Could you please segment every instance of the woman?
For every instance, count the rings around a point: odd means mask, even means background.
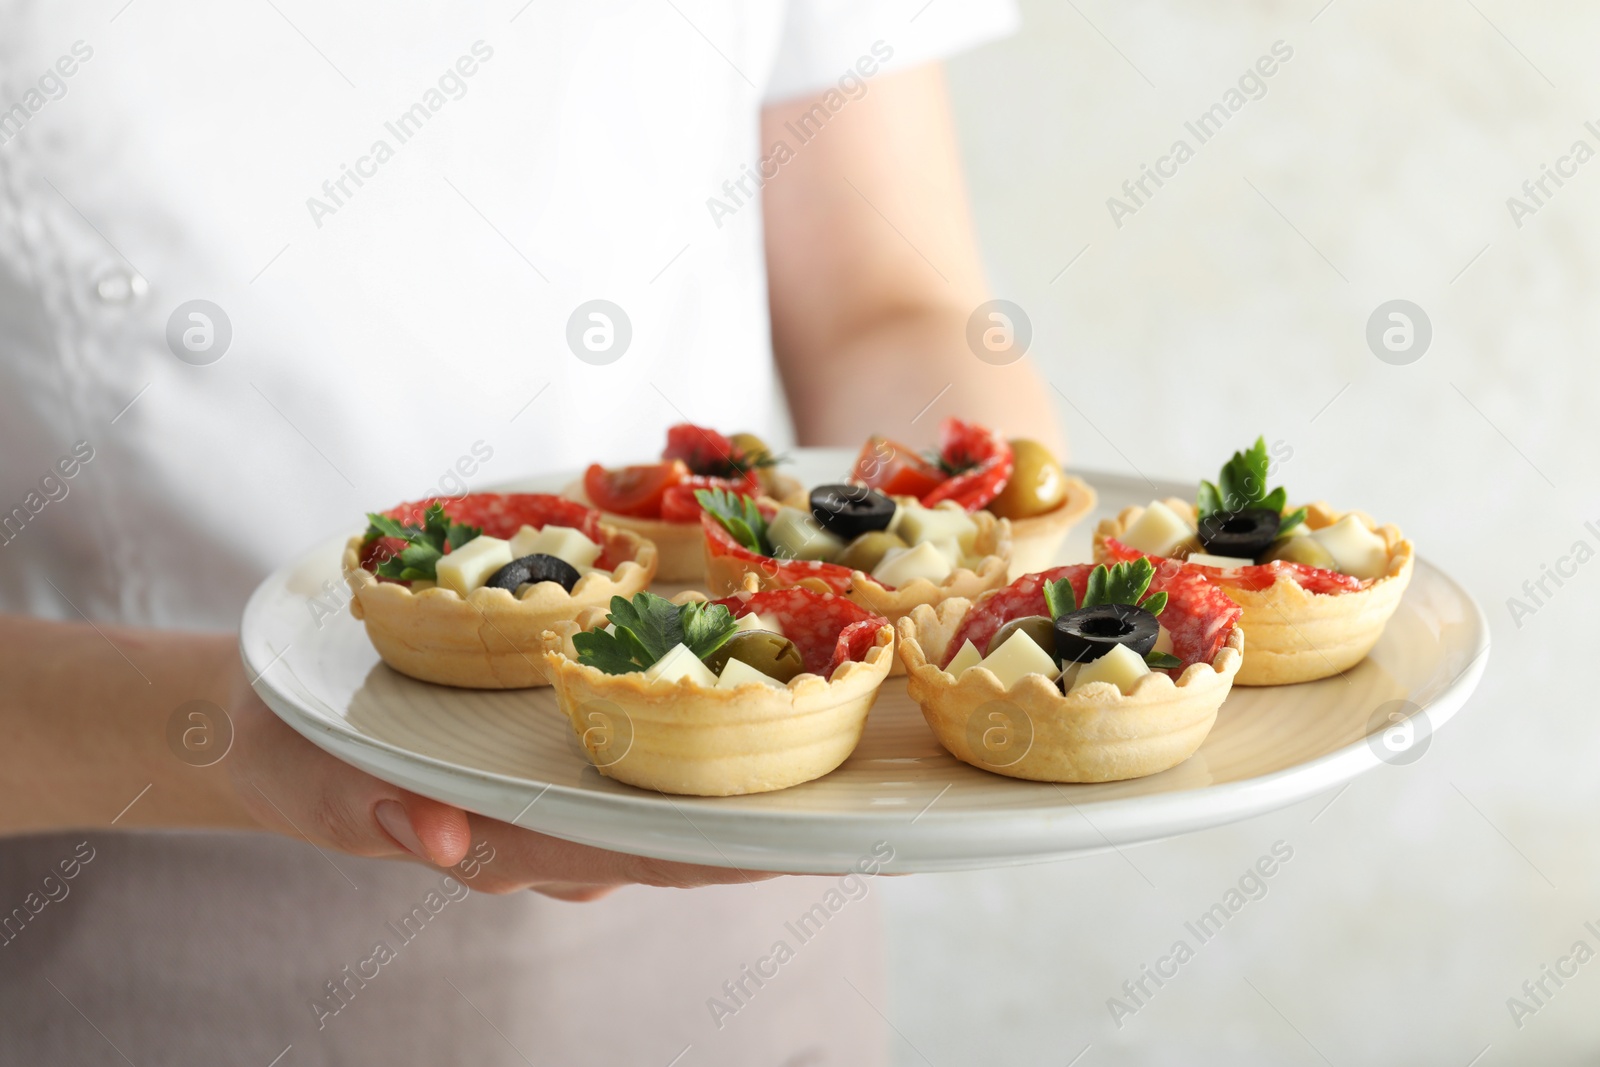
[[[243,1062],[872,1063],[884,1045],[880,950],[872,904],[856,905],[765,986],[730,1002],[724,989],[827,884],[665,863],[585,848],[468,814],[378,781],[319,752],[254,698],[230,633],[249,589],[288,553],[386,503],[454,487],[456,457],[476,456],[476,482],[648,455],[675,420],[765,431],[782,424],[776,368],[800,444],[856,443],[872,430],[916,438],[952,412],[1052,440],[1050,406],[1028,365],[989,366],[966,346],[967,319],[987,296],[965,206],[938,58],[1010,28],[1005,4],[766,3],[513,6],[489,15],[389,8],[381,25],[344,4],[177,13],[154,4],[113,4],[92,17],[21,5],[5,18],[0,131],[0,508],[9,509],[0,551],[0,833],[1,1062]],[[209,768],[184,763],[167,740],[175,709],[194,700],[227,709],[233,747]],[[620,307],[632,339],[606,362],[561,346],[571,318],[596,297]],[[456,886],[426,924],[394,925],[440,887]],[[395,956],[376,973],[363,965],[381,940]]]

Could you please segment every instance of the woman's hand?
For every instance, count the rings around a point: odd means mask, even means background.
[[[225,761],[241,806],[261,827],[356,856],[409,859],[438,869],[457,868],[473,889],[499,895],[525,889],[568,901],[591,901],[627,884],[682,888],[753,881],[772,875],[659,861],[578,845],[464,811],[396,787],[336,759],[301,737],[270,711],[249,686],[240,667],[229,707],[234,729],[234,745]]]

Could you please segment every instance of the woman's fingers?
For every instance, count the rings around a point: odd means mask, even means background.
[[[591,902],[609,895],[620,887],[610,886],[582,885],[567,883],[539,883],[528,887],[530,891],[549,897],[567,902],[582,903]]]
[[[470,845],[470,828],[466,814],[460,809],[407,792],[402,800],[380,799],[374,807],[374,817],[383,830],[398,844],[415,857],[439,867],[451,867],[463,860]]]
[[[588,895],[594,890],[631,884],[678,888],[755,882],[776,876],[768,873],[663,861],[581,845],[474,815],[470,817],[476,856],[485,844],[494,858],[481,860],[471,886],[494,894],[530,888],[561,899],[595,899],[599,894]]]

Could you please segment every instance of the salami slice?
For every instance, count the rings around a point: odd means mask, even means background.
[[[1286,576],[1308,592],[1333,595],[1362,590],[1373,584],[1371,579],[1360,579],[1334,571],[1282,560],[1228,570],[1197,564],[1193,564],[1151,555],[1150,559],[1158,564],[1178,564],[1203,575],[1215,585],[1249,591],[1258,591],[1268,588],[1282,576]],[[1104,549],[1113,562],[1126,561],[1149,555],[1132,548],[1114,538],[1105,538]]]
[[[477,493],[457,498],[430,498],[398,505],[383,513],[387,516],[408,524],[421,526],[426,508],[438,502],[452,521],[480,528],[484,536],[511,539],[525,524],[540,529],[548,525],[568,526],[578,530],[591,540],[603,545],[605,540],[600,528],[600,512],[557,495]],[[377,561],[396,554],[405,547],[404,542],[393,538],[378,538],[362,546],[361,563],[369,570],[374,569]],[[597,563],[601,567],[615,566],[604,553]]]
[[[662,453],[662,459],[680,459],[697,475],[724,478],[736,477],[747,460],[742,450],[735,446],[728,437],[715,430],[686,423],[670,426],[667,435],[667,443]]]
[[[743,592],[711,602],[725,606],[737,617],[752,613],[773,617],[782,628],[784,636],[794,643],[801,654],[806,671],[827,678],[844,662],[862,660],[873,645],[878,631],[888,621],[842,597],[799,588],[788,588],[751,593]]]
[[[1009,443],[1000,433],[950,417],[940,427],[940,456],[946,468],[957,472],[921,498],[925,506],[932,507],[945,500],[954,500],[968,511],[978,511],[996,498],[1011,477],[1014,467],[1014,453]]]
[[[1149,587],[1149,593],[1166,592],[1170,599],[1158,619],[1172,636],[1173,652],[1184,663],[1168,672],[1175,678],[1191,664],[1213,662],[1242,614],[1242,609],[1194,569],[1170,560],[1159,563]],[[1002,625],[1016,618],[1049,614],[1042,591],[1045,582],[1068,578],[1080,602],[1095,565],[1078,563],[1028,575],[980,600],[957,630],[941,662],[946,664],[968,639],[982,651]]]
[[[740,561],[751,571],[758,571],[770,582],[792,586],[809,579],[819,580],[835,593],[846,593],[851,585],[852,571],[848,568],[820,561],[796,560],[780,560],[754,552],[734,539],[717,518],[709,513],[702,513],[701,519],[709,551],[713,557],[728,556]],[[761,505],[762,514],[770,520],[777,514],[777,507],[770,505]]]

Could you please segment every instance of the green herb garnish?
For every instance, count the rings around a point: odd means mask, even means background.
[[[757,450],[746,452],[737,449],[727,462],[728,473],[724,476],[739,477],[755,471],[774,468],[789,461],[786,455],[776,455],[764,450]]]
[[[1144,657],[1146,665],[1152,669],[1173,669],[1183,666],[1183,661],[1179,658],[1166,652],[1152,651]]]
[[[364,539],[369,542],[378,537],[396,538],[407,542],[407,546],[396,555],[380,562],[375,573],[382,577],[407,581],[422,580],[436,580],[436,564],[445,553],[446,546],[453,551],[482,534],[480,528],[457,523],[449,519],[440,503],[433,503],[425,510],[422,527],[406,524],[387,516],[375,513],[368,514],[370,524]]]
[[[1167,604],[1168,594],[1164,591],[1145,596],[1155,572],[1154,564],[1145,556],[1135,560],[1118,563],[1109,568],[1103,564],[1097,566],[1090,572],[1083,601],[1080,605],[1069,580],[1065,578],[1045,583],[1042,590],[1052,620],[1075,610],[1109,604],[1132,604],[1159,616]]]
[[[727,607],[699,601],[678,605],[668,599],[642,591],[629,600],[619,596],[612,598],[608,618],[615,632],[596,630],[576,634],[572,639],[581,663],[609,674],[625,674],[647,669],[678,644],[686,645],[700,659],[717,650],[737,629],[737,623]]]
[[[1269,463],[1264,437],[1259,437],[1247,452],[1235,452],[1222,469],[1217,483],[1201,480],[1196,503],[1198,516],[1201,520],[1218,511],[1232,512],[1261,507],[1281,514],[1287,502],[1286,490],[1281,486],[1268,492],[1266,488]],[[1305,520],[1306,509],[1300,508],[1281,519],[1279,529],[1280,534]]]
[[[769,556],[773,554],[767,531],[767,522],[754,500],[719,488],[695,490],[695,498],[706,511],[714,516],[735,540],[746,548],[761,555]]]

